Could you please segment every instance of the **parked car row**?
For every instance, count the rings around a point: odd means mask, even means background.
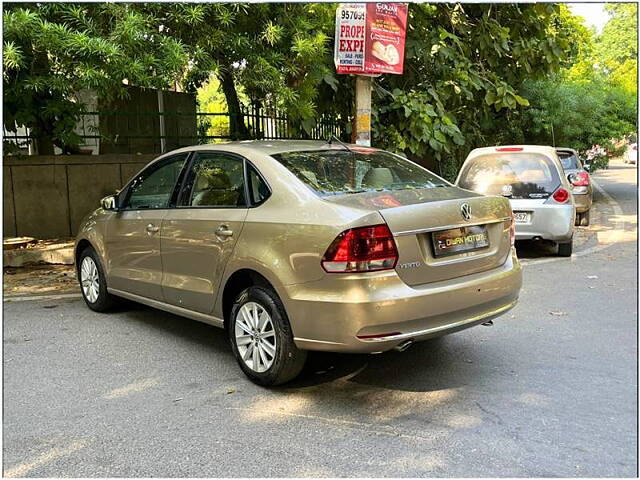
[[[479,148],[470,152],[457,177],[456,184],[462,188],[489,195],[501,195],[509,199],[514,213],[516,236],[517,240],[543,240],[556,242],[559,256],[571,256],[573,248],[574,225],[589,225],[589,212],[592,201],[592,188],[589,174],[581,165],[577,152],[573,149],[538,146],[500,146]]]
[[[590,194],[588,178],[575,162],[564,169],[555,148],[535,146],[488,147],[471,151],[454,185],[408,159],[385,151],[335,142],[293,141],[254,141],[189,147],[170,152],[151,162],[115,195],[104,198],[100,207],[83,221],[76,240],[76,264],[83,298],[91,310],[106,311],[121,297],[224,328],[241,369],[258,385],[275,385],[291,380],[302,370],[308,350],[378,353],[392,349],[405,350],[411,343],[484,324],[512,309],[517,301],[523,279],[514,244],[516,239],[546,239],[558,243],[559,255],[571,255],[577,196]],[[590,200],[583,203],[587,213]]]
[[[561,163],[565,173],[571,185],[574,201],[576,208],[576,225],[585,226],[589,226],[589,214],[592,202],[593,195],[591,181],[588,171],[583,165],[577,151],[569,148],[556,148]]]
[[[625,152],[625,154],[623,158],[623,162],[627,164],[637,164],[638,154],[638,148],[637,143],[631,143],[633,144],[629,144]]]

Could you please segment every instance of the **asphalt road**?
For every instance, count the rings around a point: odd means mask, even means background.
[[[576,255],[570,259],[545,257],[536,245],[520,245],[526,277],[519,305],[492,327],[478,327],[434,341],[418,344],[405,351],[371,356],[315,355],[300,381],[274,391],[252,385],[240,372],[220,330],[139,305],[107,316],[90,312],[78,298],[4,302],[4,475],[9,476],[261,476],[637,476],[637,322],[636,167],[617,164],[595,176],[612,200],[598,193],[595,225],[581,232]]]

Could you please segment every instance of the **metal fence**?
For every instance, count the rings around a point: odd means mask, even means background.
[[[79,149],[83,153],[95,154],[110,153],[159,153],[183,146],[232,140],[233,135],[231,131],[232,114],[228,112],[125,112],[89,111],[81,114],[74,132],[80,137]],[[343,139],[350,118],[342,118],[338,115],[321,115],[308,132],[298,123],[293,122],[286,115],[273,108],[259,108],[252,106],[242,106],[241,111],[246,136],[251,139],[310,139],[325,140],[334,135]],[[14,131],[9,131],[3,130],[3,143],[7,153],[17,152],[32,155],[37,153],[34,140],[28,129],[18,128]],[[57,148],[56,153],[62,153]]]

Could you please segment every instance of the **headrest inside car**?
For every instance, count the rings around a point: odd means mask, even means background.
[[[371,168],[365,175],[363,179],[363,185],[368,187],[379,188],[387,186],[393,183],[393,176],[391,170],[388,168]]]

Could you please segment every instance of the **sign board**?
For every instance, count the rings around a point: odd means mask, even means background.
[[[360,3],[353,4],[340,4],[336,11],[336,24],[334,54],[334,59],[338,73],[362,73],[364,69],[364,54],[366,11],[366,4]]]
[[[352,3],[350,4],[340,4],[336,11],[336,23],[334,57],[337,73],[342,74],[379,74],[384,73],[403,74],[404,51],[408,11],[407,4],[397,3]]]

